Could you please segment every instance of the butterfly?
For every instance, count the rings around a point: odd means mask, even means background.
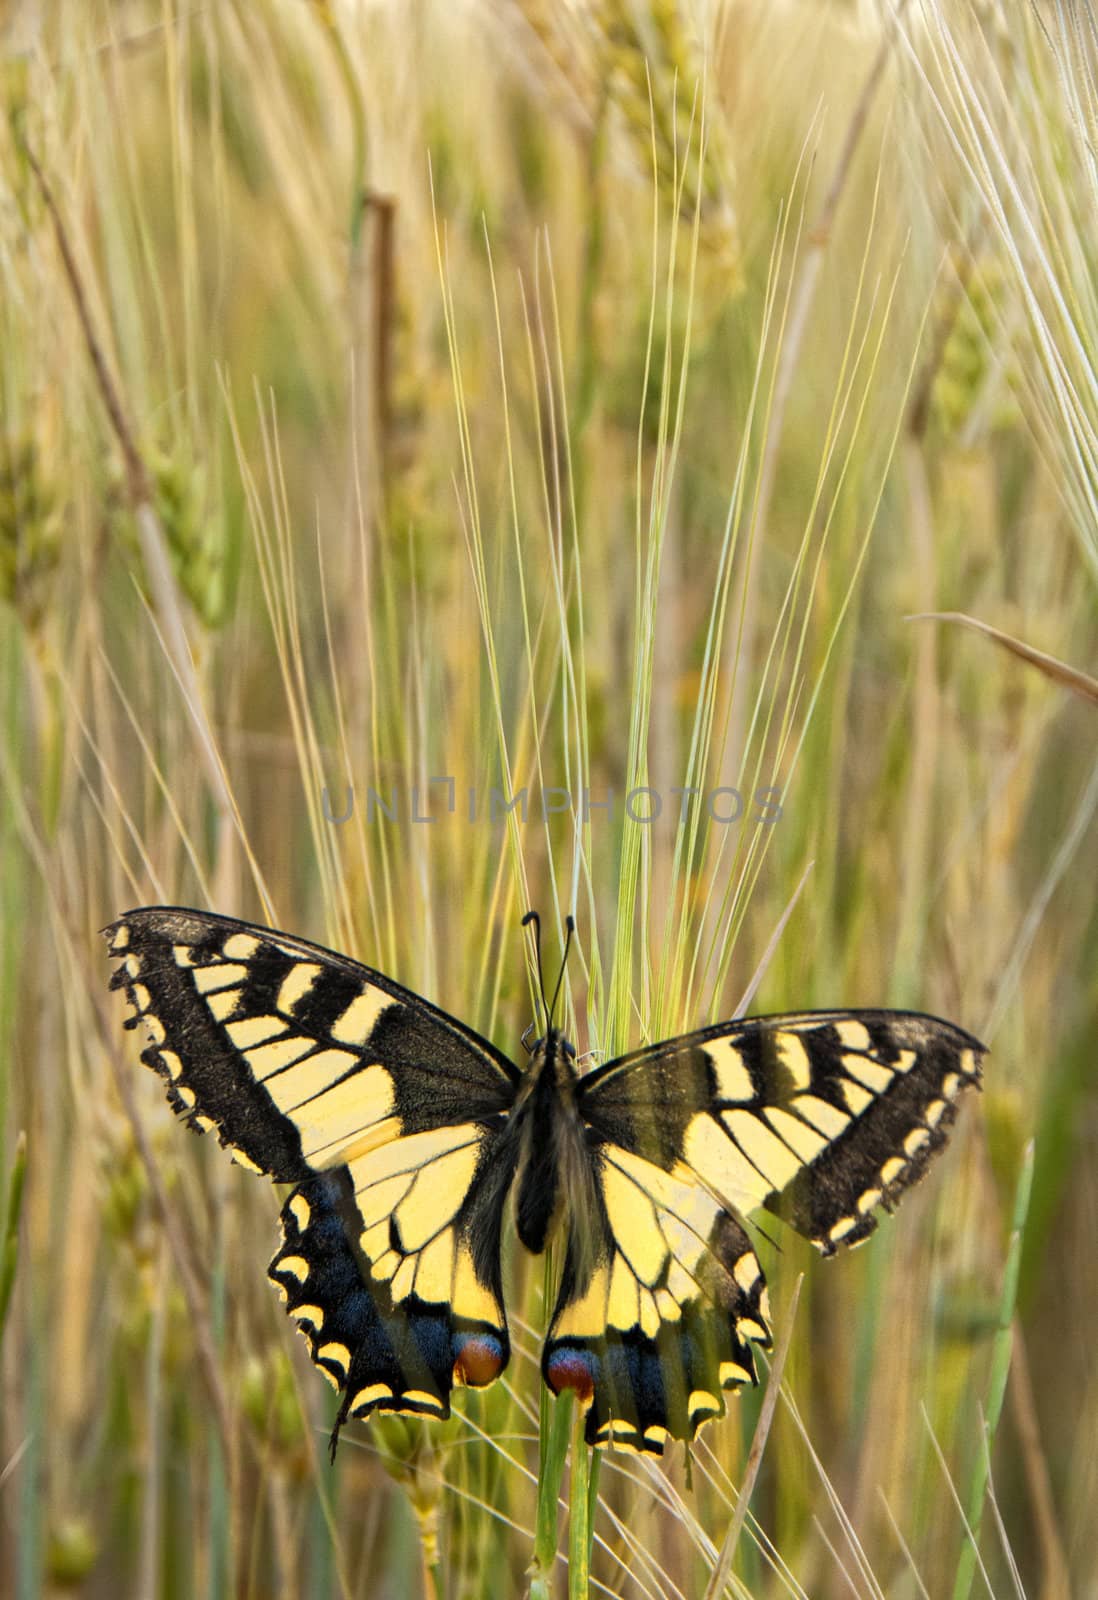
[[[342,1395],[330,1449],[347,1421],[387,1411],[445,1419],[455,1385],[487,1386],[505,1370],[510,1354],[500,1255],[509,1197],[519,1241],[536,1255],[559,1237],[564,1261],[542,1358],[542,1376],[555,1395],[570,1389],[586,1409],[585,1440],[657,1455],[724,1411],[723,1392],[756,1381],[754,1346],[770,1346],[768,1292],[744,1219],[763,1206],[828,1253],[863,1240],[944,1145],[962,1091],[979,1083],[983,1045],[956,1025],[924,1014],[878,1010],[801,1012],[722,1023],[641,1048],[581,1075],[574,1047],[551,1022],[560,981],[524,1070],[469,1027],[374,969],[288,934],[189,908],[133,909],[105,930],[119,986],[148,1041],[141,1058],[165,1078],[170,1104],[197,1131],[216,1131],[238,1164],[292,1187],[281,1209],[282,1242],[268,1271],[308,1341],[312,1361]]]

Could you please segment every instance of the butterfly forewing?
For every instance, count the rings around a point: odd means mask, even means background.
[[[510,1175],[498,1140],[519,1076],[505,1057],[463,1025],[371,969],[304,941],[222,917],[172,907],[131,911],[105,932],[117,964],[113,984],[122,987],[149,1041],[142,1058],[167,1080],[170,1101],[201,1132],[213,1127],[239,1163],[296,1187],[283,1208],[284,1243],[270,1268],[321,1369],[345,1394],[340,1420],[378,1408],[447,1415],[452,1382],[489,1382],[507,1362],[508,1342],[499,1278],[499,1224]]]
[[[876,1224],[876,1206],[889,1203],[920,1176],[945,1141],[962,1090],[979,1082],[982,1044],[950,1023],[919,1013],[868,1011],[787,1014],[709,1028],[610,1062],[580,1082],[580,1113],[601,1137],[642,1155],[668,1171],[684,1164],[710,1191],[745,1213],[766,1204],[826,1252],[864,1238]]]

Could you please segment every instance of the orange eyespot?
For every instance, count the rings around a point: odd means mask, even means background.
[[[453,1367],[453,1380],[455,1384],[476,1387],[486,1386],[498,1377],[505,1364],[500,1340],[489,1334],[459,1335],[460,1341]]]
[[[572,1389],[582,1405],[589,1403],[593,1396],[596,1378],[596,1362],[594,1357],[587,1352],[575,1349],[564,1349],[555,1353],[549,1360],[546,1367],[546,1378],[550,1387],[556,1395],[567,1389]]]

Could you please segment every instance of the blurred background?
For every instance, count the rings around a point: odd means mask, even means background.
[[[860,1252],[826,1263],[776,1223],[758,1240],[780,1329],[804,1272],[783,1385],[730,1577],[713,1582],[764,1389],[661,1463],[607,1455],[597,1482],[590,1592],[623,1596],[1098,1596],[1098,1372],[1095,1349],[1098,698],[1095,655],[1098,548],[1097,41],[1084,7],[840,0],[331,0],[9,0],[0,7],[0,1492],[0,1589],[11,1594],[490,1596],[525,1592],[538,1498],[542,1270],[507,1250],[514,1358],[505,1379],[436,1427],[396,1419],[348,1429],[334,1471],[324,1455],[332,1403],[265,1279],[279,1198],[174,1122],[123,1021],[96,930],[132,904],[187,903],[272,923],[354,954],[455,1012],[515,1055],[533,1007],[520,914],[541,907],[551,970],[565,913],[579,920],[566,1001],[572,1038],[601,1055],[750,1009],[893,1004],[949,1016],[989,1043],[986,1083],[930,1177]],[[1003,640],[915,613],[975,617]],[[564,1536],[548,1588],[567,1591]],[[491,790],[528,804],[491,815]]]

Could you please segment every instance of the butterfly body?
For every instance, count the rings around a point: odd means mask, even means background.
[[[921,1014],[878,1011],[801,1013],[722,1024],[642,1049],[581,1075],[573,1045],[550,1022],[522,1072],[491,1043],[384,974],[293,936],[187,908],[157,907],[130,911],[106,931],[120,986],[149,1040],[142,1058],[166,1080],[170,1103],[198,1131],[215,1131],[239,1163],[292,1187],[282,1207],[283,1243],[268,1268],[321,1371],[342,1394],[332,1448],[345,1421],[384,1411],[445,1418],[454,1386],[492,1383],[510,1359],[500,1260],[505,1226],[535,1255],[560,1242],[560,1285],[543,1352],[542,1375],[555,1394],[570,1389],[586,1409],[586,1439],[657,1454],[723,1411],[722,1392],[756,1380],[752,1346],[770,1343],[766,1284],[743,1219],[761,1206],[777,1212],[827,1254],[863,1239],[944,1144],[961,1092],[978,1082],[981,1044],[956,1026]]]

